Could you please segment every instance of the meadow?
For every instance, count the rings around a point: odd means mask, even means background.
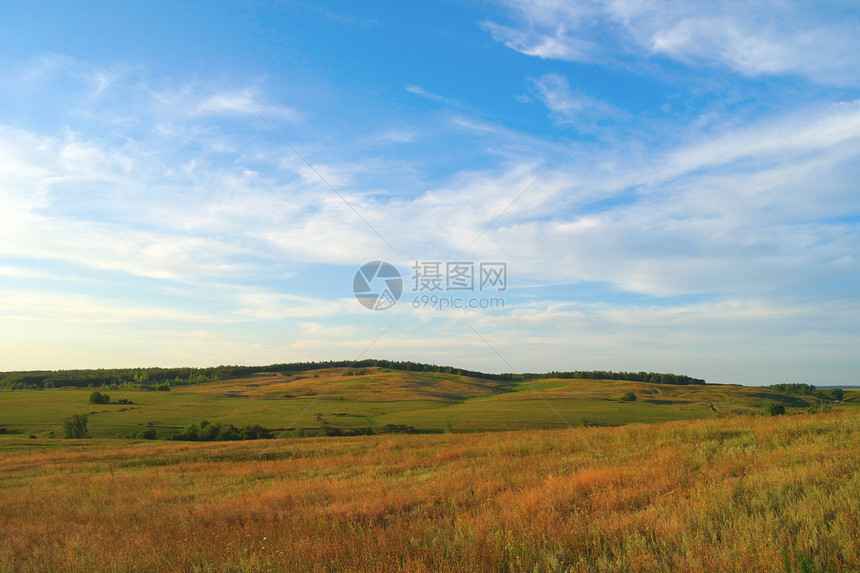
[[[0,441],[0,571],[138,571],[142,572],[207,571],[497,571],[501,572],[568,571],[860,571],[860,453],[860,416],[854,411],[768,417],[744,416],[630,425],[499,432],[312,438],[220,443],[189,443],[103,439],[77,440],[11,438]]]
[[[125,438],[151,427],[159,438],[169,437],[187,425],[205,420],[240,425],[258,424],[275,430],[278,435],[312,434],[324,427],[339,429],[405,424],[426,432],[461,432],[564,428],[709,418],[762,413],[762,405],[771,400],[784,404],[788,412],[804,411],[817,399],[758,388],[721,385],[673,385],[614,380],[553,379],[511,383],[453,374],[394,371],[371,368],[356,372],[334,369],[289,374],[263,373],[247,377],[174,387],[168,392],[97,388],[110,394],[112,404],[90,404],[87,397],[95,388],[62,388],[0,392],[0,426],[9,432],[1,437],[62,437],[62,422],[74,414],[86,414],[91,438]],[[636,401],[621,400],[625,392],[635,392]],[[852,407],[849,400],[836,408]],[[120,400],[128,400],[133,404],[116,404]]]

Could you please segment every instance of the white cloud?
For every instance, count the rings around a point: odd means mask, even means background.
[[[336,152],[326,152],[324,138],[300,147],[318,171],[398,250],[392,253],[318,177],[257,123],[246,130],[221,121],[255,103],[272,101],[262,88],[227,86],[217,91],[194,86],[170,92],[131,87],[118,80],[104,87],[99,97],[110,103],[114,90],[135,91],[124,111],[138,128],[113,131],[67,127],[58,130],[0,127],[0,259],[0,276],[45,287],[45,294],[26,296],[16,289],[2,304],[6,318],[56,314],[66,333],[88,323],[131,325],[151,319],[184,323],[188,334],[169,331],[159,342],[140,339],[142,356],[173,356],[186,363],[331,358],[360,352],[367,343],[364,310],[344,293],[297,295],[279,281],[290,268],[315,263],[327,268],[385,258],[407,268],[415,259],[508,260],[511,280],[561,290],[592,282],[606,292],[664,296],[700,294],[709,302],[693,305],[670,299],[654,305],[578,305],[565,301],[541,301],[547,295],[535,287],[533,306],[514,305],[497,316],[473,313],[462,316],[503,340],[505,354],[521,368],[619,367],[618,354],[632,367],[696,372],[695,364],[674,350],[693,338],[706,341],[710,371],[732,372],[716,360],[721,348],[746,353],[753,338],[731,334],[743,329],[814,329],[838,349],[854,336],[826,330],[828,318],[857,316],[838,285],[857,284],[860,243],[856,224],[830,221],[860,212],[856,187],[860,137],[860,105],[852,103],[797,112],[742,126],[711,127],[711,135],[690,127],[659,146],[647,147],[617,138],[594,144],[578,142],[535,183],[563,145],[518,133],[462,109],[438,122],[449,154],[475,153],[477,161],[423,181],[405,194],[392,183],[392,173],[421,173],[418,159],[377,157],[347,138]],[[380,340],[372,355],[428,360],[491,370],[507,369],[468,329],[411,330],[407,305],[388,314],[405,329]],[[134,296],[119,296],[112,302],[62,291],[69,284],[27,269],[74,268],[71,279],[106,273],[124,289],[168,289],[185,293],[173,304],[140,303]],[[537,94],[562,122],[579,122],[591,114],[616,113],[600,102],[574,92],[561,76],[549,74],[534,81]],[[772,338],[796,349],[817,339],[809,331]],[[380,133],[391,142],[425,135],[417,129]],[[188,302],[193,287],[212,292],[200,308]],[[504,210],[509,210],[468,253],[470,242]],[[584,355],[572,365],[560,359],[574,346]],[[424,314],[420,325],[436,327],[440,321]],[[294,330],[260,333],[281,323]],[[769,341],[766,351],[790,359]],[[226,324],[239,332],[209,332]],[[314,279],[305,279],[305,292],[314,291]],[[850,330],[845,319],[833,329]]]
[[[568,80],[564,77],[554,73],[550,73],[531,81],[538,93],[538,97],[546,106],[560,124],[573,124],[583,126],[608,117],[617,116],[621,113],[605,102],[581,93],[575,93],[571,90]]]
[[[0,250],[8,255],[61,260],[143,276],[191,282],[206,277],[234,281],[278,261],[359,264],[370,259],[444,256],[459,253],[500,213],[510,208],[468,255],[508,259],[536,281],[596,281],[639,293],[666,294],[759,290],[796,282],[798,267],[808,265],[817,272],[851,272],[851,253],[857,238],[821,220],[858,209],[849,169],[860,145],[860,106],[850,103],[811,113],[798,113],[710,137],[690,133],[684,146],[635,155],[623,144],[600,148],[577,145],[511,207],[511,203],[548,164],[514,154],[499,167],[458,171],[412,197],[373,188],[385,164],[362,157],[313,165],[400,252],[394,255],[313,171],[272,141],[222,133],[226,146],[243,149],[229,154],[192,145],[173,155],[176,139],[210,142],[211,132],[178,130],[116,146],[114,140],[68,131],[53,137],[7,128],[0,130],[0,146],[7,159],[0,168],[0,191],[4,198]],[[602,109],[601,102],[578,99],[561,76],[546,75],[535,83],[548,106],[575,122],[585,110]],[[517,137],[487,123],[487,129],[469,130],[490,142]],[[827,189],[811,193],[817,183],[827,181]],[[459,125],[476,123],[465,115]]]
[[[855,32],[860,22],[860,15],[855,7],[843,3],[811,1],[787,3],[776,0],[752,3],[733,0],[703,3],[663,0],[595,0],[571,3],[551,0],[502,0],[511,10],[516,25],[484,24],[496,40],[522,53],[547,59],[586,62],[600,62],[611,58],[644,57],[660,55],[688,63],[720,64],[746,75],[779,74],[799,74],[824,84],[856,84],[860,80],[853,56],[860,48],[860,40]]]
[[[406,85],[405,90],[419,97],[449,106],[459,108],[464,107],[462,103],[454,99],[449,98],[415,85]]]
[[[299,121],[301,117],[296,111],[288,107],[264,104],[260,100],[259,94],[255,90],[246,89],[237,91],[213,93],[200,99],[192,108],[193,113],[203,115],[217,115],[221,114],[232,115],[254,115],[259,114],[268,119],[280,119],[295,122]]]
[[[566,27],[560,26],[553,30],[542,34],[537,34],[531,30],[524,31],[512,27],[504,26],[490,22],[483,22],[482,26],[489,31],[495,40],[518,52],[543,59],[555,59],[569,61],[598,61],[603,58],[604,50],[597,44],[569,34]]]

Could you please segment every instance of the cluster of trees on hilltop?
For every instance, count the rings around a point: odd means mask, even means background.
[[[62,387],[104,387],[114,389],[167,389],[171,386],[187,385],[225,378],[265,372],[289,373],[332,368],[359,368],[376,367],[403,371],[445,373],[501,381],[514,381],[553,378],[575,378],[625,380],[666,384],[705,384],[704,380],[676,374],[643,372],[584,371],[515,374],[511,373],[491,374],[452,367],[407,361],[397,361],[381,359],[365,359],[358,361],[334,361],[285,363],[262,366],[221,366],[205,368],[140,368],[13,372],[0,373],[0,389],[32,389]]]
[[[834,388],[817,390],[815,385],[803,383],[781,383],[766,386],[766,388],[771,389],[785,393],[794,394],[809,395],[831,400],[841,401],[844,397],[844,391],[840,388]]]
[[[512,373],[492,374],[453,367],[407,361],[397,361],[381,359],[364,359],[359,361],[339,361],[305,362],[278,364],[261,367],[233,367],[236,374],[246,374],[264,372],[290,372],[332,368],[359,368],[376,367],[404,371],[445,373],[501,381],[512,381],[553,378],[574,378],[624,380],[677,385],[698,384],[705,384],[705,380],[683,375],[667,373],[639,372],[583,371],[515,374]]]
[[[541,374],[524,374],[525,379],[544,379],[551,378],[574,379],[595,379],[636,381],[650,383],[678,385],[699,385],[706,384],[705,380],[682,375],[668,373],[636,372],[590,371],[575,371],[571,372],[552,372]]]
[[[765,387],[785,393],[808,395],[812,395],[816,388],[816,386],[804,383],[782,383],[780,384],[773,384]]]

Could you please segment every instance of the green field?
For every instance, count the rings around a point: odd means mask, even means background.
[[[0,427],[6,430],[0,437],[62,437],[62,422],[74,414],[87,414],[89,434],[94,438],[127,438],[146,428],[154,428],[158,437],[169,437],[189,424],[204,420],[238,425],[260,424],[287,438],[298,430],[311,434],[323,428],[381,427],[390,424],[407,425],[426,432],[462,432],[565,428],[588,426],[613,426],[636,422],[656,422],[760,414],[766,400],[784,403],[787,413],[805,411],[818,398],[785,394],[760,388],[723,385],[669,385],[613,380],[548,379],[529,382],[502,382],[453,374],[393,371],[370,368],[358,376],[339,369],[319,370],[289,374],[268,373],[172,388],[170,392],[97,388],[111,395],[111,404],[89,404],[88,397],[95,388],[64,388],[0,392]],[[857,391],[847,391],[845,401],[831,406],[838,410],[852,407],[858,402]],[[636,401],[622,401],[621,396],[628,391],[636,393]],[[115,404],[123,398],[132,404]]]

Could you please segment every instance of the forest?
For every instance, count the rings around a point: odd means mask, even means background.
[[[298,362],[256,366],[223,365],[214,367],[198,368],[185,367],[175,368],[146,367],[142,368],[96,369],[44,371],[20,371],[0,373],[0,389],[13,390],[64,387],[104,387],[129,389],[165,390],[172,386],[180,386],[233,377],[268,372],[287,374],[304,371],[334,368],[363,368],[374,367],[403,371],[444,373],[500,381],[521,381],[553,378],[622,380],[675,385],[706,384],[704,380],[688,376],[668,373],[595,371],[576,371],[516,374],[512,373],[494,374],[409,361],[396,361],[381,359],[366,359],[357,361]]]

